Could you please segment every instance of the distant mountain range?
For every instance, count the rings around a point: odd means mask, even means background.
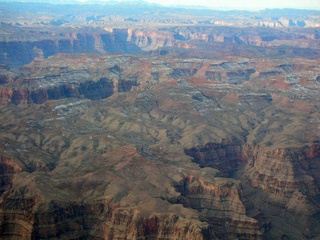
[[[253,12],[251,11],[239,10],[227,8],[221,8],[215,9],[202,6],[195,6],[179,5],[167,6],[154,3],[150,3],[146,1],[126,0],[113,0],[109,1],[95,0],[16,0],[0,0],[0,11],[16,11],[18,10],[34,12],[42,11],[66,13],[69,12],[79,12],[87,11],[102,12],[105,14],[136,14],[142,13],[146,11],[150,12],[162,10],[169,11],[173,10],[176,13],[186,13],[194,15],[216,14],[220,12],[224,15],[242,13],[240,14]],[[320,15],[320,10],[287,9],[264,9],[266,10],[255,11],[252,13],[267,15],[271,17],[278,16],[284,17],[291,16],[303,16],[311,14],[314,15]],[[67,8],[60,5],[67,5],[65,4],[74,5],[78,5],[72,8]]]
[[[126,4],[133,5],[137,6],[154,5],[154,4],[146,2],[147,1],[141,1],[131,0],[133,1],[127,0],[113,0],[109,1],[95,0],[15,0],[17,1],[11,0],[3,0],[5,1],[0,1],[1,2],[9,2],[14,3],[12,2],[32,3],[30,2],[35,3],[35,2],[40,3],[59,4],[106,4],[115,5],[120,3],[121,4]]]

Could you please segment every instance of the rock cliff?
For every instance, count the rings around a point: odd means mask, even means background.
[[[83,29],[75,32],[71,28],[61,32],[54,32],[49,33],[45,30],[41,31],[35,31],[27,29],[23,34],[25,35],[30,34],[29,31],[33,34],[29,37],[26,37],[22,39],[19,38],[11,37],[12,40],[5,39],[1,39],[0,44],[1,55],[0,56],[0,63],[8,65],[18,67],[31,62],[36,58],[45,58],[60,53],[103,53],[107,52],[112,53],[127,53],[134,54],[140,52],[141,50],[138,46],[127,40],[127,34],[121,34],[121,31],[115,31],[114,33],[105,31],[102,29],[96,32]]]
[[[281,29],[267,29],[263,27],[252,28],[248,27],[244,29],[236,27],[212,26],[200,26],[174,27],[120,28],[82,28],[76,29],[67,27],[58,29],[36,28],[27,28],[23,30],[13,26],[7,27],[6,31],[7,37],[0,37],[0,63],[10,66],[19,67],[32,61],[37,58],[45,58],[60,53],[114,53],[135,54],[144,51],[158,50],[160,52],[163,47],[194,48],[197,46],[197,42],[220,43],[228,44],[233,47],[237,45],[261,46],[270,48],[269,52],[275,51],[274,46],[282,46],[281,52],[286,51],[287,46],[291,45],[303,52],[306,48],[319,49],[318,39],[319,35],[315,29],[289,31]],[[196,44],[190,44],[190,41],[196,41]],[[261,50],[254,51],[259,54]],[[305,53],[304,56],[309,55]]]
[[[90,75],[86,70],[81,70],[77,69],[70,71],[67,69],[55,68],[53,66],[51,72],[35,77],[26,77],[22,75],[17,81],[12,81],[6,84],[3,84],[0,91],[1,101],[2,104],[12,103],[16,104],[27,103],[35,103],[40,104],[49,100],[53,100],[65,98],[78,98],[101,99],[109,97],[116,92],[124,92],[129,91],[134,86],[138,86],[137,78],[133,77],[129,79],[123,79],[120,72],[116,75],[117,79],[108,79],[107,74],[95,76]],[[39,60],[39,66],[35,63],[24,68],[25,74],[29,74],[27,72],[33,71],[42,64]],[[108,71],[114,72],[116,68],[113,68]]]
[[[246,210],[241,200],[239,183],[231,180],[216,178],[216,182],[213,184],[204,182],[202,179],[191,176],[187,176],[177,187],[177,191],[181,192],[181,196],[175,202],[180,203],[187,207],[192,208],[204,213],[207,220],[215,231],[217,238],[222,239],[262,239],[262,233],[261,233],[258,221],[246,215]]]

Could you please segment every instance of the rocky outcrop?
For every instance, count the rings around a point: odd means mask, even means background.
[[[249,181],[252,187],[259,188],[266,192],[281,196],[282,198],[291,199],[297,190],[303,194],[310,197],[316,196],[319,192],[319,187],[316,185],[319,180],[319,175],[317,172],[320,166],[318,163],[319,153],[319,146],[314,145],[310,147],[307,146],[299,149],[292,149],[288,148],[282,149],[279,148],[275,149],[262,148],[258,146],[242,145],[231,141],[230,143],[224,143],[219,144],[209,143],[204,146],[185,150],[185,153],[193,157],[194,161],[202,167],[212,167],[221,171],[222,176],[237,176],[237,171],[241,171],[244,177]]]
[[[42,79],[36,79],[28,80],[25,85],[25,88],[19,89],[4,88],[0,89],[0,96],[2,104],[12,103],[14,104],[31,103],[41,104],[49,100],[53,100],[65,98],[78,98],[99,99],[103,99],[109,97],[117,90],[120,92],[130,91],[131,87],[139,84],[135,81],[129,81],[121,80],[114,82],[106,78],[102,78],[97,81],[87,80],[83,79],[83,82],[79,79],[79,82],[63,82],[52,84],[48,81],[49,86],[43,87]],[[63,78],[63,76],[59,76],[58,78]],[[50,79],[54,79],[53,75]]]
[[[228,179],[218,179],[215,184],[207,183],[200,178],[196,178],[192,176],[187,176],[180,184],[176,186],[177,190],[182,193],[178,199],[175,199],[176,203],[180,203],[187,207],[195,209],[203,213],[214,230],[216,236],[220,239],[262,239],[262,234],[257,220],[250,218],[246,215],[246,210],[241,200],[239,183]]]
[[[285,40],[312,39],[314,38],[312,34],[306,35],[305,33],[296,31],[293,35],[289,33],[275,29],[269,29],[267,30],[263,28],[254,29],[252,28],[247,28],[246,31],[240,31],[239,29],[232,27],[224,27],[180,27],[172,29],[176,34],[176,39],[183,40],[199,40],[207,42],[216,42],[231,43],[251,45],[259,46],[263,46],[264,42],[270,42],[276,40]]]
[[[14,175],[15,174],[20,172],[24,169],[12,159],[10,158],[0,156],[0,181],[1,185],[0,190],[0,196],[6,191],[10,189],[12,187],[12,183]]]
[[[55,40],[49,38],[42,40],[28,40],[28,39],[16,41],[0,41],[0,63],[11,66],[18,67],[31,62],[36,58],[45,58],[60,53],[103,53],[107,52],[112,53],[128,53],[133,54],[141,51],[139,47],[125,38],[122,34],[116,33],[100,32],[102,33],[79,33],[76,32],[72,33],[63,33],[59,34],[59,38]],[[43,38],[40,33],[38,38]]]
[[[3,84],[10,83],[16,80],[21,73],[17,70],[16,69],[12,69],[4,65],[0,65],[0,85]]]
[[[293,214],[302,214],[299,221],[303,221],[306,216],[312,217],[319,212],[319,206],[316,199],[319,194],[319,146],[315,145],[302,147],[303,148],[270,149],[259,146],[245,145],[239,145],[232,142],[228,144],[223,143],[219,144],[208,144],[204,147],[185,150],[186,154],[192,156],[195,162],[202,167],[212,167],[217,169],[221,172],[217,175],[228,176],[241,181],[241,187],[234,191],[233,199],[229,205],[225,204],[223,206],[232,208],[226,211],[232,213],[236,220],[231,217],[227,220],[223,219],[223,214],[219,217],[219,213],[215,212],[214,218],[217,224],[226,221],[228,227],[238,229],[231,231],[234,233],[243,227],[244,238],[259,238],[259,229],[268,232],[272,227],[272,221],[268,220],[269,217],[279,215],[282,208]],[[221,201],[227,201],[228,197],[216,199],[219,195],[217,192],[232,194],[230,192],[230,183],[225,182],[226,188],[224,192],[222,186],[209,186],[200,179],[190,177],[177,187],[182,194],[178,201],[186,206],[195,208],[202,211],[207,208],[211,209],[205,211],[210,219],[210,211],[220,211],[215,209]],[[250,216],[258,221],[259,224],[253,220],[245,220],[247,216]],[[235,213],[245,216],[246,217],[235,217]],[[239,199],[239,204],[236,208],[236,203],[235,199]],[[211,189],[209,194],[206,189]],[[251,230],[252,235],[248,234]],[[238,238],[242,235],[239,233]]]
[[[185,149],[185,153],[193,157],[193,161],[197,163],[202,167],[212,167],[221,170],[221,176],[227,177],[231,177],[238,169],[239,165],[240,165],[242,160],[241,155],[241,145],[238,143],[230,141],[226,141],[220,144],[212,143],[208,143],[203,147],[197,147],[190,149]]]
[[[1,214],[2,219],[0,222],[1,230],[0,234],[8,239],[17,236],[23,239],[40,239],[65,238],[88,238],[121,239],[161,239],[165,238],[176,239],[210,239],[215,236],[208,226],[199,222],[185,219],[174,215],[170,216],[162,214],[143,218],[135,209],[126,209],[111,203],[105,202],[101,202],[82,204],[74,203],[71,205],[61,202],[53,202],[39,205],[35,203],[34,199],[7,199],[6,206],[12,209]]]
[[[134,54],[143,51],[157,50],[164,47],[189,48],[194,46],[189,44],[190,41],[233,44],[239,45],[262,46],[277,46],[282,42],[299,42],[298,47],[303,47],[302,41],[308,44],[317,39],[318,33],[311,30],[307,32],[296,30],[292,32],[288,32],[275,29],[267,29],[262,27],[257,29],[251,28],[244,30],[234,27],[203,26],[201,27],[188,27],[154,28],[153,29],[135,28],[117,28],[81,29],[75,30],[71,28],[66,28],[59,32],[47,30],[39,31],[32,29],[27,29],[22,33],[29,37],[15,36],[19,35],[21,30],[12,29],[18,33],[8,38],[2,38],[0,42],[0,63],[15,67],[19,67],[30,62],[36,58],[45,58],[60,53],[119,53]],[[242,76],[245,72],[237,72],[236,76]],[[274,48],[269,51],[275,51]]]
[[[139,47],[144,50],[153,50],[157,49],[161,47],[170,46],[174,46],[176,41],[175,40],[173,33],[169,32],[165,32],[156,30],[145,30],[133,29],[129,29],[125,31],[127,32],[127,38],[126,40],[133,43]]]
[[[297,149],[274,149],[270,150],[259,148],[253,149],[249,148],[245,148],[242,154],[244,158],[246,158],[248,162],[248,167],[246,168],[245,175],[248,179],[253,187],[258,187],[265,191],[283,197],[281,198],[289,199],[293,197],[296,191],[300,192],[304,195],[311,197],[316,196],[319,192],[319,188],[317,185],[319,178],[318,174],[316,173],[320,167],[318,163],[319,151],[319,146],[314,146]]]

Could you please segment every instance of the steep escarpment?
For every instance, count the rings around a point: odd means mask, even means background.
[[[182,40],[201,40],[207,42],[218,42],[231,43],[251,45],[260,46],[268,45],[268,43],[277,40],[285,41],[286,40],[297,40],[301,39],[308,40],[315,40],[316,32],[308,34],[306,34],[303,32],[295,31],[294,34],[281,30],[274,28],[270,29],[260,28],[250,28],[242,29],[231,27],[226,27],[218,26],[212,27],[202,26],[204,27],[197,26],[192,27],[178,27],[171,30],[175,33],[176,38]]]
[[[54,202],[38,205],[33,215],[25,214],[31,211],[35,203],[33,199],[20,199],[8,200],[6,205],[12,209],[1,214],[4,220],[0,221],[1,227],[1,236],[5,239],[9,239],[17,236],[24,239],[43,238],[94,238],[117,239],[159,239],[163,238],[178,239],[209,239],[215,237],[209,227],[196,221],[184,219],[174,215],[170,216],[162,214],[143,218],[135,209],[127,209],[105,201],[98,201],[94,203],[90,203],[82,204],[74,203],[70,205],[62,202]],[[23,210],[24,214],[20,214]]]
[[[266,192],[280,196],[283,200],[292,198],[297,190],[306,196],[313,197],[319,194],[319,188],[317,185],[319,181],[319,177],[317,173],[319,166],[318,162],[319,158],[319,146],[315,145],[298,148],[277,148],[275,149],[263,148],[259,146],[242,145],[232,142],[229,144],[224,143],[218,144],[208,143],[205,147],[199,148],[186,149],[185,153],[193,157],[194,161],[202,167],[212,167],[220,170],[223,175],[234,177],[240,176],[238,171],[242,173],[242,178],[248,179],[252,187],[259,188]]]
[[[183,181],[176,186],[177,190],[182,193],[178,199],[175,199],[176,202],[205,213],[205,217],[215,231],[216,235],[219,239],[262,239],[262,235],[258,221],[247,216],[245,207],[241,200],[239,183],[230,179],[219,179],[217,178],[215,183],[206,183],[200,178],[196,178],[192,176],[187,176]]]
[[[319,49],[317,30],[311,29],[307,31],[288,31],[276,29],[267,29],[262,27],[256,28],[244,28],[215,26],[173,27],[119,28],[100,27],[96,29],[87,27],[77,29],[65,27],[58,29],[53,28],[47,29],[43,27],[39,29],[29,28],[16,28],[12,26],[8,32],[6,37],[2,37],[0,41],[0,63],[10,66],[19,67],[32,61],[37,58],[45,58],[60,53],[116,53],[135,54],[144,51],[157,50],[165,47],[169,47],[173,50],[178,49],[193,48],[197,49],[199,43],[222,43],[227,45],[232,48],[237,45],[244,45],[262,47],[267,47],[263,50],[259,49],[254,50],[256,54],[261,54],[261,50],[270,55],[301,55],[305,56],[317,54],[314,52],[302,53],[309,47],[315,50]],[[241,76],[247,72],[239,72],[235,74]],[[246,50],[243,54],[249,54]],[[280,46],[280,49],[274,48]],[[295,54],[292,53],[294,48]]]
[[[316,196],[319,192],[319,188],[317,187],[318,177],[315,173],[319,167],[317,163],[319,157],[317,153],[319,146],[306,147],[299,149],[276,149],[267,151],[262,149],[256,150],[252,153],[249,151],[244,151],[247,157],[251,160],[245,174],[251,182],[252,186],[260,188],[267,192],[286,198],[291,198],[296,190],[297,190],[303,194],[311,197]],[[308,154],[313,151],[312,155]]]
[[[96,83],[91,81],[90,83],[89,81],[78,85],[68,85],[56,86],[52,88],[46,89],[40,88],[32,90],[26,89],[2,89],[1,94],[0,94],[3,101],[2,103],[9,103],[11,102],[15,104],[28,103],[36,103],[40,104],[45,102],[48,100],[52,100],[57,99],[74,97],[78,98],[80,97],[84,97],[92,99],[102,99],[111,96],[113,93],[113,83],[110,81],[102,79]]]
[[[2,192],[3,193],[12,187],[12,183],[14,174],[22,171],[22,167],[18,164],[12,159],[4,157],[1,156],[0,159],[1,164],[0,165],[1,172],[0,176],[0,180],[1,186],[0,193],[2,196]]]
[[[71,29],[67,29],[62,32],[51,32],[34,31],[27,29],[27,34],[29,30],[33,33],[30,37],[20,38],[11,37],[10,39],[1,39],[0,44],[0,62],[8,66],[19,67],[32,61],[36,58],[45,58],[60,53],[103,53],[107,52],[114,53],[127,53],[134,54],[141,51],[139,47],[129,41],[119,33],[112,33],[105,31],[102,29],[98,32],[83,31],[75,32]]]
[[[40,104],[49,100],[53,100],[65,98],[80,98],[99,99],[103,99],[111,96],[116,90],[122,92],[129,91],[132,87],[139,84],[135,81],[130,81],[120,80],[114,82],[106,78],[102,78],[95,82],[95,81],[85,78],[82,80],[80,78],[73,78],[76,76],[72,76],[73,80],[69,82],[56,82],[57,79],[70,78],[70,76],[63,76],[50,76],[51,79],[54,79],[54,83],[47,79],[35,79],[21,80],[22,84],[25,86],[20,89],[10,88],[3,87],[0,91],[1,102],[4,104],[11,103],[15,104],[28,103],[33,103]]]
[[[122,29],[124,30],[120,30],[122,32],[126,32],[127,34],[127,38],[126,40],[133,43],[142,49],[146,51],[150,50],[154,50],[162,47],[169,46],[174,46],[176,43],[174,35],[171,31],[162,31],[157,29],[151,30],[145,29],[147,30],[141,29]],[[116,29],[113,31],[118,32],[119,32],[120,31]]]
[[[274,231],[272,225],[278,224],[282,224],[284,229],[288,229],[289,224],[295,227],[287,231],[286,236],[300,236],[300,238],[309,238],[318,234],[317,228],[319,227],[319,223],[316,219],[319,211],[319,205],[317,199],[319,195],[319,175],[314,173],[319,171],[319,158],[317,154],[319,146],[312,145],[299,148],[275,149],[261,149],[257,148],[253,151],[246,151],[245,156],[251,160],[247,166],[239,172],[238,178],[242,179],[243,189],[243,198],[248,200],[252,203],[248,207],[248,211],[256,212],[258,210],[264,213],[264,216],[271,221],[271,231],[267,232],[267,237],[278,238],[282,235]],[[285,222],[276,217],[282,214],[288,220]],[[291,216],[292,216],[297,216],[294,222]]]
[[[202,167],[212,167],[220,170],[222,176],[230,177],[236,172],[238,168],[242,161],[241,154],[241,145],[231,141],[230,140],[230,144],[227,140],[226,143],[217,144],[213,143],[208,143],[203,147],[198,147],[190,149],[186,149],[184,153],[193,157],[193,161],[197,163]]]
[[[7,66],[4,65],[0,65],[0,84],[4,84],[12,82],[17,79],[20,74],[21,74],[17,69],[11,68]]]
[[[312,220],[309,225],[309,232],[304,232],[305,236],[317,234],[315,230],[319,224],[316,220],[316,215],[319,211],[319,205],[316,200],[319,195],[319,155],[319,146],[313,145],[300,148],[287,148],[283,149],[279,148],[264,148],[260,146],[240,145],[233,143],[227,145],[223,144],[208,144],[202,148],[185,149],[186,154],[192,156],[195,161],[203,167],[213,167],[221,171],[222,176],[228,176],[241,180],[241,198],[246,208],[246,213],[250,216],[260,221],[260,228],[265,229],[268,236],[279,237],[273,230],[272,224],[280,223],[275,218],[282,209],[286,209],[288,218],[290,214],[299,214],[298,222],[304,222],[308,215]],[[196,197],[185,190],[185,195],[188,200],[181,200],[182,203],[191,205],[195,198],[198,199],[197,203],[201,202],[200,197]],[[179,188],[186,189],[190,185],[196,187],[195,184],[185,183]],[[292,237],[298,232],[292,231]],[[191,195],[191,199],[187,198]]]

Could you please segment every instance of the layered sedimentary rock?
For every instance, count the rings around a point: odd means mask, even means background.
[[[14,174],[22,171],[22,167],[17,164],[14,160],[9,158],[1,157],[0,162],[1,160],[1,187],[0,194],[1,194],[12,187],[12,182]]]
[[[169,59],[170,65],[164,63],[155,56],[149,63],[146,57],[138,58],[130,56],[108,55],[97,57],[93,54],[89,58],[83,54],[75,55],[61,54],[47,59],[40,59],[23,67],[14,77],[15,81],[11,80],[0,86],[1,103],[7,104],[11,102],[15,104],[26,103],[43,103],[49,100],[74,97],[78,98],[103,99],[108,97],[117,92],[125,92],[137,87],[144,88],[150,83],[156,83],[168,79],[179,79],[178,84],[190,83],[195,85],[202,84],[231,84],[238,85],[244,83],[248,86],[257,84],[276,85],[281,88],[286,89],[299,86],[300,79],[289,74],[296,69],[305,72],[310,84],[304,84],[306,88],[311,89],[316,82],[317,76],[311,72],[307,72],[311,67],[304,64],[296,65],[288,63],[284,64],[280,61],[268,62],[261,66],[259,62],[249,61],[245,58],[239,58],[239,62],[212,60],[182,60],[175,58]],[[272,104],[272,95],[263,93],[239,94],[238,98],[240,103],[259,102],[261,107]],[[192,97],[200,102],[207,101],[203,95],[196,94]],[[61,62],[61,56],[69,60],[64,62],[64,67],[59,66]],[[128,64],[133,65],[134,69],[127,68]],[[36,70],[38,74],[33,74]]]
[[[36,103],[40,104],[50,100],[75,97],[76,98],[103,99],[109,97],[116,92],[123,92],[130,91],[132,87],[138,85],[137,78],[133,77],[129,79],[123,79],[120,72],[116,75],[117,79],[109,79],[107,74],[95,76],[90,75],[86,70],[76,70],[68,71],[68,69],[55,68],[53,66],[51,72],[40,76],[27,78],[25,77],[20,77],[17,81],[9,83],[3,85],[0,91],[1,101],[3,104],[12,103],[16,104],[25,103]],[[33,71],[37,66],[30,65],[30,66],[24,68]],[[112,77],[112,72],[117,71],[114,68],[109,69]]]
[[[319,145],[306,146],[301,148],[263,148],[259,146],[245,145],[242,146],[234,143],[228,144],[213,144],[211,143],[202,148],[194,148],[185,150],[186,154],[192,156],[195,162],[199,163],[203,167],[213,167],[219,169],[224,176],[227,173],[234,178],[241,180],[243,185],[243,198],[247,197],[257,204],[256,208],[263,209],[269,216],[268,207],[276,205],[288,211],[311,216],[318,212],[318,204],[315,200],[319,194],[319,189],[318,185],[319,179],[319,154]],[[252,188],[265,193],[252,196],[253,192]]]
[[[100,238],[111,239],[283,239],[316,239],[319,235],[319,138],[319,75],[318,60],[304,59],[247,57],[244,50],[238,49],[237,56],[230,57],[231,50],[226,47],[223,55],[219,57],[200,43],[197,47],[182,51],[177,49],[164,55],[151,53],[139,56],[111,54],[90,55],[84,54],[59,54],[48,58],[38,59],[18,70],[5,67],[1,85],[0,130],[0,180],[2,184],[0,202],[0,236],[4,239],[20,238],[27,239],[43,238],[48,239]],[[127,32],[113,32],[127,40]],[[199,51],[204,53],[201,58],[195,58]]]
[[[177,199],[175,201],[182,204],[186,207],[192,208],[204,213],[209,223],[215,231],[217,238],[222,239],[262,239],[262,234],[260,230],[258,221],[250,217],[246,216],[246,210],[240,198],[240,191],[239,182],[216,178],[216,182],[214,184],[205,182],[200,178],[196,178],[192,176],[187,176],[177,187],[177,191],[181,192],[181,196]]]
[[[127,40],[127,33],[124,37],[120,32],[111,33],[101,29],[97,32],[82,30],[75,32],[71,29],[66,29],[65,31],[48,33],[46,30],[35,32],[31,30],[32,36],[21,39],[15,39],[15,37],[11,37],[10,40],[4,39],[0,42],[0,47],[1,53],[0,58],[0,62],[7,65],[18,67],[23,65],[29,63],[36,58],[45,58],[60,53],[103,53],[107,52],[112,53],[127,53],[134,54],[141,51],[139,47]],[[21,34],[28,35],[25,32]]]
[[[240,29],[236,27],[202,26],[177,27],[151,28],[110,28],[106,27],[92,28],[81,28],[77,29],[65,27],[60,29],[32,28],[19,28],[12,26],[5,26],[4,30],[5,34],[0,39],[0,63],[15,67],[19,67],[32,61],[37,58],[45,58],[60,53],[116,53],[135,54],[144,51],[157,50],[166,47],[191,48],[196,48],[197,42],[218,43],[228,44],[231,48],[235,45],[263,46],[271,49],[264,54],[283,55],[292,55],[308,57],[314,57],[311,55],[319,54],[319,37],[316,29],[310,29],[306,31],[300,30],[288,31],[276,29],[256,28],[252,28]],[[257,54],[261,53],[261,49],[252,50]],[[307,48],[315,49],[313,51],[303,52]],[[282,49],[275,49],[274,46],[282,46]],[[196,41],[196,44],[190,44],[190,41]],[[291,53],[295,50],[295,54]]]
[[[319,167],[317,162],[318,160],[318,156],[319,146],[313,145],[315,146],[305,147],[301,149],[279,149],[279,148],[267,151],[262,149],[255,150],[252,154],[246,149],[244,152],[250,160],[249,167],[246,171],[246,175],[250,180],[252,185],[262,189],[267,192],[286,198],[292,197],[296,190],[305,195],[312,197],[317,195],[319,190],[315,183],[318,181],[319,176],[315,173]]]
[[[2,223],[1,236],[5,239],[9,239],[15,236],[25,239],[42,238],[48,239],[57,237],[62,238],[93,238],[116,239],[158,239],[162,238],[181,239],[198,239],[203,234],[213,238],[213,236],[209,228],[203,224],[195,221],[179,218],[178,216],[156,215],[144,218],[135,210],[131,209],[126,209],[106,201],[97,201],[93,203],[80,204],[76,203],[68,205],[62,202],[52,202],[46,205],[43,204],[38,206],[38,212],[30,218],[27,213],[32,211],[31,207],[35,204],[34,199],[21,199],[17,202],[8,198],[7,207],[10,207],[10,217],[6,212],[5,219]],[[32,226],[32,224],[38,226],[35,230]],[[22,215],[21,211],[25,212]]]
[[[30,87],[26,85],[26,89],[2,89],[0,94],[2,99],[2,103],[6,104],[11,102],[15,104],[26,103],[43,103],[50,100],[73,97],[79,98],[81,96],[92,99],[100,99],[105,98],[111,96],[114,92],[114,86],[113,82],[107,79],[100,79],[99,81],[95,82],[89,80],[82,83],[70,84],[61,84],[59,87],[59,84],[55,84],[52,88],[44,88],[40,86],[32,89],[32,83]]]

